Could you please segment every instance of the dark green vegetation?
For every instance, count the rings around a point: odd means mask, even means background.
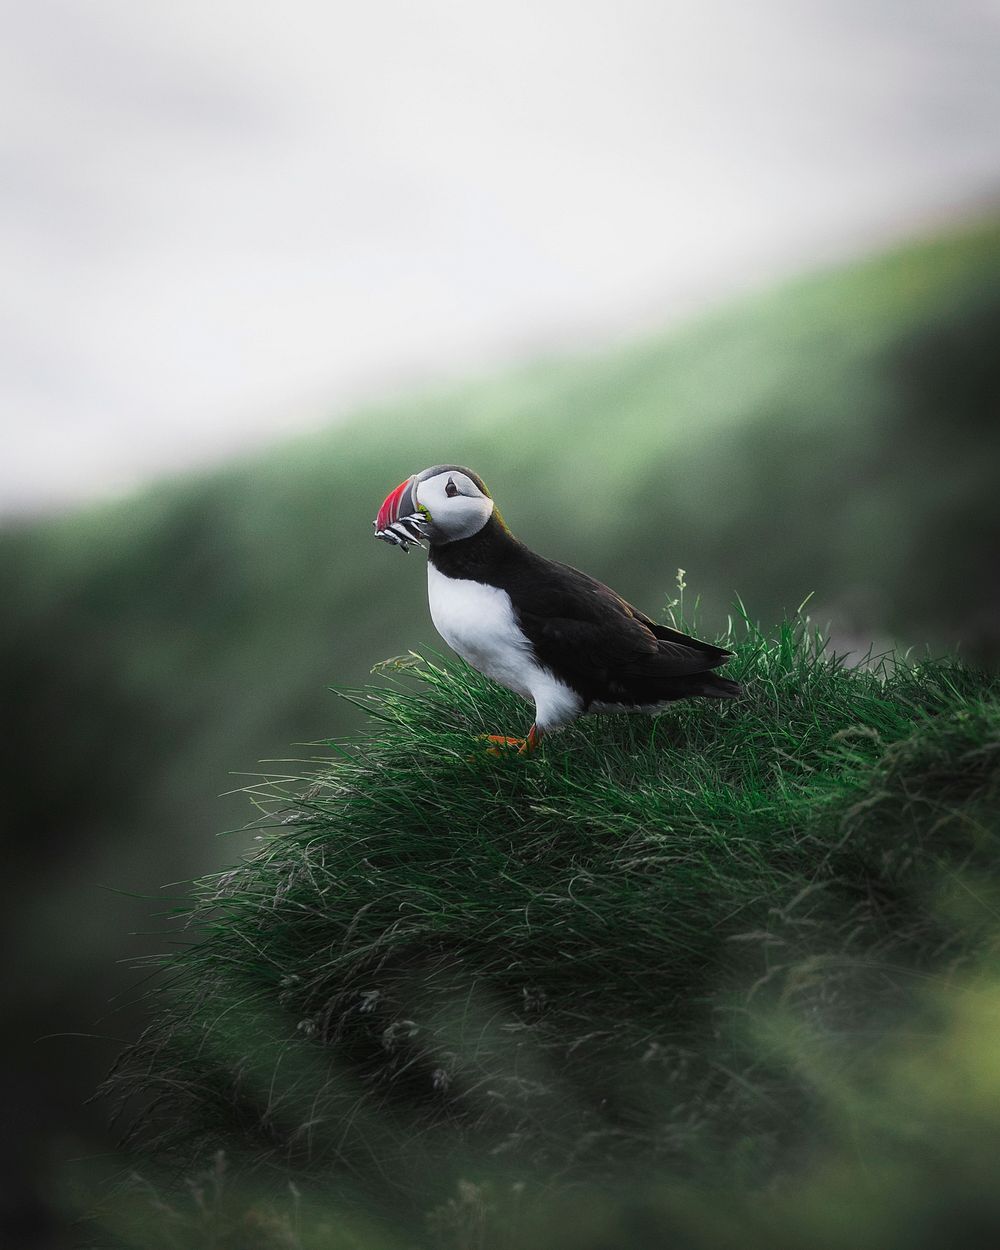
[[[778,620],[812,589],[814,618],[834,620],[840,639],[900,638],[905,644],[963,645],[965,655],[990,659],[997,651],[1000,229],[987,225],[743,301],[688,328],[584,359],[551,361],[367,411],[342,426],[201,478],[160,486],[131,499],[0,534],[0,704],[11,731],[1,760],[8,895],[1,920],[8,949],[18,951],[5,983],[4,1072],[17,1074],[1,1093],[15,1151],[0,1167],[22,1200],[39,1176],[40,1201],[50,1200],[57,1160],[101,1148],[103,1109],[79,1110],[118,1044],[37,1038],[66,1030],[131,1037],[138,1024],[105,1001],[123,985],[122,957],[156,945],[122,938],[163,907],[162,886],[231,862],[242,845],[213,836],[246,820],[243,799],[215,797],[263,759],[297,752],[289,745],[357,727],[359,715],[327,694],[327,685],[358,683],[383,656],[436,643],[424,606],[423,555],[402,556],[372,541],[368,524],[385,492],[409,472],[440,460],[466,462],[486,476],[515,532],[544,554],[588,569],[655,614],[678,564],[703,596],[702,621],[721,628],[736,588],[766,621]]]
[[[271,1245],[633,1248],[672,1245],[925,1245],[960,1218],[1000,1232],[1000,1201],[977,1151],[1000,1138],[995,1051],[996,991],[983,994],[998,933],[996,874],[1000,868],[1000,707],[998,682],[948,662],[887,663],[867,671],[844,669],[801,624],[768,638],[742,621],[729,671],[747,684],[746,697],[728,706],[684,703],[659,718],[588,718],[551,740],[531,759],[486,757],[475,735],[508,729],[522,713],[517,701],[469,671],[410,657],[361,694],[372,731],[250,791],[261,809],[259,848],[240,866],[202,881],[182,931],[194,943],[165,958],[150,1032],[125,1056],[112,1088],[153,1099],[137,1127],[153,1166],[189,1174],[224,1150],[236,1196],[193,1218],[159,1216],[184,1245],[217,1245],[225,1221]],[[140,1189],[106,1217],[119,1245],[150,1245],[149,1198]],[[263,1198],[290,1171],[304,1206],[293,1234],[288,1202]]]

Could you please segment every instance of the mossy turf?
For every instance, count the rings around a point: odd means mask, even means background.
[[[366,737],[324,745],[316,758],[249,788],[260,809],[258,851],[230,871],[201,881],[150,994],[158,1014],[145,1038],[124,1055],[111,1087],[147,1101],[133,1127],[152,1164],[190,1168],[221,1149],[241,1175],[293,1175],[388,1219],[446,1204],[456,1178],[483,1169],[531,1197],[583,1184],[613,1188],[640,1172],[744,1187],[772,1183],[821,1145],[827,1129],[806,1055],[814,1043],[852,1080],[899,1020],[925,1022],[921,994],[980,962],[993,941],[997,918],[983,885],[1000,866],[1000,707],[995,680],[947,661],[892,659],[848,670],[800,620],[766,637],[743,618],[727,640],[737,653],[725,672],[745,683],[745,697],[728,705],[689,701],[656,718],[584,718],[528,758],[487,756],[477,734],[524,731],[526,706],[465,667],[411,655],[383,666],[374,684],[351,695],[371,716]]]

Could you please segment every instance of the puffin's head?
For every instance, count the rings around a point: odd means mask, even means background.
[[[472,536],[486,525],[494,510],[493,500],[481,479],[469,469],[452,465],[437,465],[410,476],[386,497],[373,524],[376,537],[400,546],[406,553],[411,543],[419,544],[425,539],[432,544],[442,544]]]

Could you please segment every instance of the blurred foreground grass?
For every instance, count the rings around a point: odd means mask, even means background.
[[[547,742],[534,758],[490,759],[474,736],[520,725],[524,707],[471,671],[410,655],[357,696],[371,716],[370,733],[251,788],[261,812],[258,850],[246,861],[202,882],[181,920],[187,945],[160,960],[152,1027],[123,1057],[111,1088],[142,1105],[133,1126],[138,1174],[105,1206],[99,1244],[118,1247],[242,1245],[400,1250],[412,1246],[588,1250],[671,1246],[912,1247],[1000,1234],[1000,1064],[995,1036],[1000,1019],[1000,705],[997,680],[953,663],[886,659],[866,670],[846,670],[802,620],[766,637],[744,619],[728,671],[746,683],[746,697],[722,708],[692,701],[656,718],[587,719]]]

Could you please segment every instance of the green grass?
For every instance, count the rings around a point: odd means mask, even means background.
[[[485,756],[476,735],[524,727],[526,708],[467,668],[413,655],[385,666],[378,682],[353,696],[369,713],[369,732],[248,791],[261,809],[257,852],[225,873],[202,881],[152,993],[157,1018],[111,1082],[119,1095],[147,1100],[134,1129],[152,1168],[190,1170],[224,1152],[239,1185],[266,1189],[288,1174],[316,1206],[284,1244],[322,1247],[415,1245],[471,1246],[570,1247],[736,1244],[752,1225],[761,1244],[794,1244],[798,1225],[814,1239],[843,1144],[854,1167],[858,1133],[889,1131],[872,1109],[890,1107],[903,1069],[885,1054],[919,1036],[919,1059],[948,1044],[948,1024],[996,946],[1000,791],[1000,706],[996,681],[951,662],[887,657],[865,670],[844,668],[802,620],[765,637],[744,618],[729,639],[737,654],[727,671],[747,684],[744,699],[722,706],[690,701],[657,718],[587,718],[549,741],[530,759]],[[869,1240],[896,1211],[891,1201],[818,1244],[895,1244]],[[902,1135],[910,1146],[947,1107],[910,1098]],[[899,1156],[883,1144],[866,1166],[900,1171]],[[195,1246],[208,1234],[175,1215]],[[110,1217],[126,1246],[129,1219]]]

